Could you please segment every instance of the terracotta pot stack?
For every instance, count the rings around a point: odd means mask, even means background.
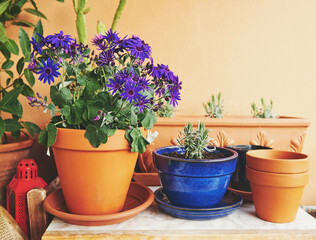
[[[250,183],[257,216],[265,220],[272,222],[284,223],[294,221],[300,204],[304,188],[307,184],[309,179],[309,160],[307,155],[294,152],[271,150],[257,150],[248,152],[246,158],[247,163],[246,170],[247,177]]]

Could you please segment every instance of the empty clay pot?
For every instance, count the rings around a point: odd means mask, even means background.
[[[308,171],[309,167],[309,160],[307,155],[301,153],[285,151],[271,150],[258,150],[254,151],[249,151],[246,156],[247,166],[252,169],[273,173],[303,173]]]
[[[304,188],[308,182],[309,176],[308,172],[292,174],[281,174],[258,171],[250,168],[246,165],[246,173],[251,186],[253,198],[257,216],[265,220],[272,222],[285,223],[294,221],[300,204]]]

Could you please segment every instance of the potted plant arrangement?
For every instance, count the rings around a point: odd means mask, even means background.
[[[225,195],[232,173],[235,171],[238,155],[234,150],[212,146],[209,136],[209,130],[205,128],[205,124],[200,122],[196,130],[191,123],[185,126],[184,131],[180,133],[179,139],[177,139],[179,146],[171,146],[159,148],[153,151],[154,161],[156,167],[158,171],[162,187],[156,191],[156,201],[162,209],[173,216],[191,219],[205,219],[214,218],[211,208],[215,211],[219,211],[218,204]],[[236,202],[232,203],[234,210],[236,205],[241,204],[241,198]],[[176,207],[181,208],[182,214],[173,212]],[[167,196],[163,201],[163,195]],[[200,214],[195,212],[200,210]],[[226,214],[230,213],[227,210]]]
[[[207,128],[212,129],[210,136],[213,140],[213,144],[218,147],[225,147],[229,145],[256,145],[281,150],[297,152],[301,152],[303,147],[306,131],[311,122],[308,119],[302,118],[279,116],[273,115],[273,103],[267,104],[261,99],[262,106],[258,107],[255,103],[251,103],[251,111],[254,116],[228,116],[224,111],[222,94],[219,93],[217,96],[212,95],[208,102],[203,105],[206,112],[206,116],[175,116],[171,118],[159,118],[152,131],[158,131],[158,136],[155,141],[154,149],[169,145],[177,145],[176,138],[180,129],[190,122],[196,127],[202,118]],[[144,153],[144,162],[150,166],[152,159],[151,154]],[[158,178],[157,174],[153,173],[151,178]]]
[[[170,104],[176,105],[180,98],[181,81],[166,65],[160,64],[155,65],[151,55],[151,47],[137,36],[127,37],[121,37],[110,29],[105,35],[96,35],[92,42],[97,49],[98,55],[83,44],[78,44],[70,35],[66,35],[62,32],[44,37],[40,36],[40,41],[32,41],[33,46],[32,61],[29,68],[35,73],[39,75],[39,80],[44,83],[51,84],[50,91],[51,103],[47,103],[45,97],[29,99],[31,103],[38,102],[51,112],[51,121],[39,135],[39,142],[48,147],[52,147],[64,197],[69,211],[76,214],[93,215],[115,213],[121,211],[127,194],[138,154],[144,152],[152,137],[149,130],[146,138],[146,130],[151,129],[156,121],[155,112],[162,106],[161,99],[170,98]],[[60,77],[60,83],[55,80]]]
[[[29,61],[31,56],[31,52],[29,38],[26,32],[22,27],[29,27],[34,28],[33,33],[33,38],[38,39],[37,33],[43,34],[42,23],[40,19],[35,26],[32,22],[19,19],[18,16],[22,12],[38,16],[42,18],[46,18],[44,14],[40,12],[36,6],[35,1],[31,1],[32,8],[25,8],[26,1],[2,1],[0,4],[0,45],[1,58],[0,71],[2,81],[0,83],[0,173],[1,177],[0,184],[0,204],[5,206],[5,188],[16,172],[16,168],[20,160],[28,157],[31,149],[34,143],[33,135],[39,133],[40,129],[37,125],[29,121],[22,121],[23,111],[22,106],[19,100],[20,96],[25,96],[36,97],[32,89],[35,79],[32,72],[27,68],[25,63]],[[7,32],[9,26],[20,26],[19,33],[19,42],[9,38]],[[21,51],[23,55],[15,62],[12,55],[19,55]]]

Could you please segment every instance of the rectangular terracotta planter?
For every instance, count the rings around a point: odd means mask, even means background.
[[[281,116],[275,119],[266,119],[254,118],[250,116],[227,116],[223,118],[211,118],[204,116],[176,116],[172,118],[159,118],[152,131],[158,131],[159,135],[151,147],[151,149],[154,149],[170,145],[175,145],[180,130],[182,130],[187,123],[192,122],[196,128],[199,121],[203,121],[207,128],[211,129],[209,136],[213,139],[214,146],[223,147],[229,145],[235,145],[248,144],[265,146],[278,150],[284,150],[288,151],[301,152],[302,150],[307,129],[311,124],[310,120],[304,118]],[[139,180],[140,173],[134,172],[134,180],[146,184],[159,181],[160,180]],[[151,156],[150,152],[146,152],[146,157],[139,156],[139,161],[145,161],[140,164],[150,164],[151,159],[146,159]],[[153,178],[158,178],[157,173],[149,175]],[[144,172],[140,174],[144,177]]]

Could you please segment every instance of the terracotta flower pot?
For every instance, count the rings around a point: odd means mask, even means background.
[[[309,173],[283,174],[271,173],[254,170],[247,166],[246,171],[247,177],[250,182],[253,198],[257,216],[265,220],[272,222],[285,223],[294,221],[300,204],[305,185],[307,185],[309,177]]]
[[[247,166],[252,169],[273,173],[301,173],[309,171],[309,160],[307,155],[300,153],[286,151],[268,150],[257,150],[255,151],[251,151],[247,152],[246,160],[247,162]]]
[[[34,139],[30,137],[26,137],[25,135],[21,136],[20,140],[16,141],[12,138],[10,134],[7,134],[9,143],[7,144],[0,144],[0,196],[3,196],[0,200],[0,204],[4,206],[5,202],[5,198],[6,194],[5,195],[6,186],[12,179],[16,172],[16,168],[20,160],[24,159],[29,157],[29,155],[31,148],[34,143]]]
[[[130,152],[130,145],[125,138],[125,131],[121,130],[117,130],[115,134],[108,138],[108,142],[97,148],[92,147],[88,141],[84,136],[85,130],[63,129],[58,129],[56,143],[52,146],[63,193],[66,203],[68,209],[71,213],[89,215],[97,215],[115,213],[122,210],[127,194],[136,162],[138,153]]]

